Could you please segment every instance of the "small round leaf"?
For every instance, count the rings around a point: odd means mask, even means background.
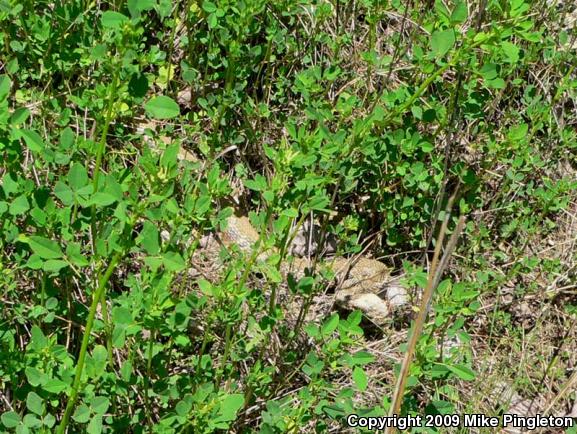
[[[174,100],[169,97],[165,96],[159,96],[153,98],[146,103],[145,108],[148,114],[154,118],[159,119],[170,119],[175,117],[180,114],[180,110],[178,104]]]

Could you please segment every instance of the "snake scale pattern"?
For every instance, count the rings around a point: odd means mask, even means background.
[[[351,310],[359,309],[372,321],[377,324],[381,324],[390,319],[393,312],[400,307],[405,306],[408,302],[407,292],[399,283],[399,278],[391,276],[391,269],[380,261],[363,256],[354,259],[341,257],[327,258],[325,264],[334,273],[336,290],[335,295],[335,301],[343,307]],[[252,252],[259,238],[259,234],[248,218],[237,211],[227,219],[227,227],[218,235],[222,242],[229,247],[235,245],[242,251],[248,254]],[[290,272],[297,280],[305,276],[306,272],[312,265],[312,260],[306,257],[295,257],[293,261],[281,264],[281,271],[284,277]],[[264,260],[274,252],[269,251],[261,254],[258,258]]]

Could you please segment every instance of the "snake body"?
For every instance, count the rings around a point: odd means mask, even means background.
[[[325,260],[325,265],[334,273],[336,286],[335,301],[342,306],[349,309],[360,309],[372,321],[379,324],[391,318],[392,310],[407,304],[408,300],[406,291],[399,283],[398,278],[392,277],[390,268],[383,263],[377,260],[362,256],[353,260],[349,258],[337,257]],[[229,246],[236,245],[242,251],[246,253],[252,252],[259,238],[259,233],[252,225],[246,216],[235,213],[228,218],[226,227],[220,235],[222,242]],[[285,276],[290,272],[297,280],[303,277],[313,264],[309,258],[303,257],[296,257],[289,263],[284,261],[281,265],[281,273]],[[265,260],[274,251],[260,254],[259,259]]]
[[[393,311],[408,304],[408,296],[405,288],[400,285],[398,278],[391,276],[391,270],[384,264],[377,260],[362,256],[352,260],[350,258],[334,257],[324,263],[334,273],[336,286],[335,297],[336,302],[346,308],[353,309],[358,309],[364,312],[366,316],[374,322],[379,324],[389,320]],[[259,239],[259,233],[252,225],[247,217],[234,207],[235,212],[227,219],[226,228],[220,233],[220,238],[224,244],[229,246],[236,245],[242,252],[251,253]],[[281,272],[285,277],[290,272],[297,280],[306,275],[306,271],[313,265],[311,260],[306,257],[296,257],[289,263],[284,261],[281,265]],[[196,156],[181,149],[178,155],[179,160],[199,161]],[[261,254],[258,259],[265,259],[275,251]],[[150,147],[156,147],[149,142]],[[145,125],[140,129],[144,130]]]

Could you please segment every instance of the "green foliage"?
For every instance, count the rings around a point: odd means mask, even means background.
[[[542,3],[487,1],[483,17],[468,1],[426,2],[408,7],[399,1],[323,2],[312,0],[269,2],[259,0],[83,2],[0,2],[0,210],[0,284],[3,308],[0,317],[0,429],[10,432],[219,432],[324,432],[349,414],[382,415],[389,409],[387,397],[375,402],[372,388],[390,388],[374,369],[394,371],[389,359],[384,367],[363,345],[365,330],[360,313],[328,313],[317,321],[305,321],[317,296],[324,293],[329,272],[321,267],[298,281],[282,275],[280,264],[291,260],[288,250],[293,224],[300,225],[311,212],[339,241],[339,255],[362,252],[364,239],[374,239],[371,253],[401,255],[406,261],[406,287],[425,287],[426,272],[410,265],[420,259],[411,252],[426,250],[448,190],[460,186],[456,209],[470,217],[456,269],[438,288],[433,313],[413,364],[404,412],[452,413],[459,400],[455,383],[477,378],[470,340],[471,319],[480,313],[480,298],[536,269],[552,281],[563,265],[537,256],[527,257],[527,245],[548,235],[573,199],[577,183],[557,162],[575,166],[576,135],[570,97],[575,98],[574,53],[565,44],[570,36],[560,28],[563,15]],[[222,227],[231,210],[226,207],[233,190],[229,173],[241,180],[252,206],[251,220],[262,236],[253,253],[222,252],[219,276],[200,276],[193,267],[202,234]],[[508,326],[508,314],[496,309],[491,318],[491,336]],[[297,303],[296,320],[290,321],[288,298]],[[278,253],[261,262],[258,254],[275,247]],[[185,149],[200,157],[197,162],[180,159]],[[530,283],[518,292],[538,292]],[[460,343],[446,350],[447,341]]]

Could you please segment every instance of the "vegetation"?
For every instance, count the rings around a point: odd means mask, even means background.
[[[460,215],[468,218],[453,258],[439,285],[411,365],[401,411],[404,415],[483,413],[494,416],[509,408],[488,393],[506,382],[544,414],[569,414],[575,401],[576,365],[577,116],[576,33],[571,2],[507,0],[401,2],[373,0],[213,0],[195,1],[133,0],[112,2],[0,0],[0,423],[0,432],[33,433],[63,432],[248,433],[345,432],[347,414],[385,415],[389,412],[411,319],[392,317],[389,325],[377,327],[357,312],[333,309],[329,273],[319,261],[318,271],[297,281],[279,270],[289,258],[291,227],[313,214],[325,234],[337,236],[339,255],[362,253],[381,260],[403,276],[415,307],[428,278],[429,262],[450,195],[455,195],[447,230],[452,232]],[[252,254],[225,248],[212,257],[201,246],[201,236],[225,227],[232,198],[239,198],[261,236]],[[261,262],[257,255],[276,247],[278,253]],[[458,432],[447,429],[423,428],[420,432]]]

